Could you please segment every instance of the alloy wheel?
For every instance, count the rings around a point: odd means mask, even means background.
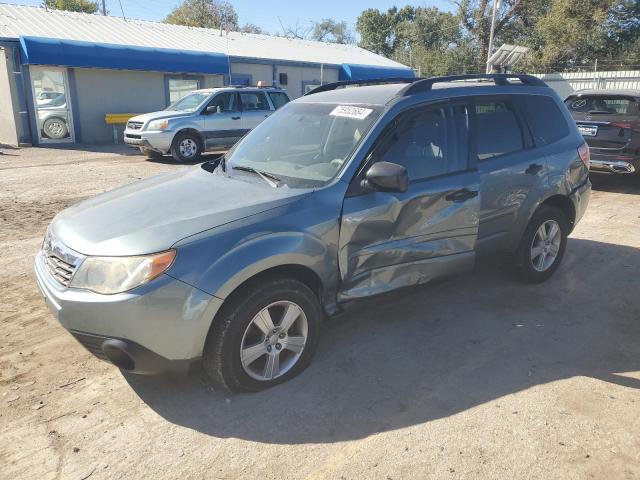
[[[548,220],[542,223],[534,235],[530,251],[530,257],[533,268],[539,272],[543,272],[549,269],[554,263],[559,253],[562,240],[562,236],[560,226],[556,220]]]
[[[300,306],[290,301],[279,301],[271,304],[259,311],[250,322],[244,333],[240,348],[240,356],[243,369],[251,378],[261,381],[268,381],[273,380],[285,374],[293,368],[299,360],[305,348],[308,332],[308,323],[306,315]]]

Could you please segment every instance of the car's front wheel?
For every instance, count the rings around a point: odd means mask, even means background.
[[[178,162],[194,162],[198,161],[203,149],[199,138],[191,133],[181,133],[174,140],[171,149],[171,153],[174,159]]]
[[[206,342],[203,358],[204,369],[215,385],[232,392],[258,391],[286,381],[300,373],[309,364],[317,345],[322,313],[318,299],[310,288],[298,280],[282,277],[276,277],[253,283],[236,294],[223,309],[211,329]]]
[[[550,278],[558,267],[563,257],[566,246],[568,233],[568,223],[564,214],[559,208],[543,205],[534,214],[522,238],[517,255],[517,263],[523,280],[530,283],[540,283]]]

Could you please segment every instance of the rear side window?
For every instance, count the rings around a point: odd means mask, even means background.
[[[570,132],[565,119],[562,113],[554,100],[550,97],[539,95],[529,95],[520,97],[521,102],[527,122],[531,130],[536,145],[547,145],[567,136]]]
[[[452,105],[450,106],[421,108],[410,111],[400,116],[392,129],[385,135],[376,149],[375,156],[376,161],[385,161],[403,165],[407,170],[410,180],[418,180],[466,170],[468,165],[468,140],[469,120],[466,105]]]
[[[480,160],[488,159],[502,155],[519,151],[524,149],[523,133],[519,123],[514,109],[510,102],[503,100],[484,100],[478,99],[476,103],[477,145],[477,155]]]
[[[240,96],[242,107],[244,111],[269,110],[269,107],[265,96],[263,92],[247,92],[239,94]]]
[[[268,94],[276,110],[280,108],[290,101],[289,100],[289,99],[284,93],[280,92],[269,92]]]
[[[235,112],[239,111],[237,96],[237,94],[233,92],[224,92],[217,95],[209,102],[208,107],[210,106],[219,107],[219,112]]]
[[[636,101],[631,97],[612,96],[600,95],[583,95],[585,96],[571,97],[565,100],[565,104],[570,111],[575,112],[595,114],[630,115],[638,114],[638,106]]]

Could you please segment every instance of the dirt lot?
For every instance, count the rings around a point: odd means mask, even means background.
[[[88,196],[146,176],[179,167],[104,148],[93,151],[41,149],[4,150],[0,162],[0,336],[0,479],[208,478],[367,479],[437,478],[640,479],[640,181],[599,181],[586,217],[571,236],[563,266],[552,280],[541,286],[525,286],[515,281],[504,266],[485,264],[470,275],[434,286],[418,288],[355,304],[326,324],[316,360],[302,376],[282,386],[260,394],[229,397],[209,389],[197,373],[185,378],[128,376],[89,355],[48,313],[32,276],[32,263],[48,221],[61,209]]]

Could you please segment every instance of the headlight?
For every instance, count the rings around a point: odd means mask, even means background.
[[[127,257],[87,257],[80,265],[75,273],[69,286],[76,288],[87,289],[100,294],[112,294],[121,293],[147,283],[167,270],[172,264],[176,255],[175,249],[151,255]]]
[[[164,130],[168,129],[169,120],[165,119],[163,120],[159,120],[151,121],[148,125],[147,129],[150,130]]]

